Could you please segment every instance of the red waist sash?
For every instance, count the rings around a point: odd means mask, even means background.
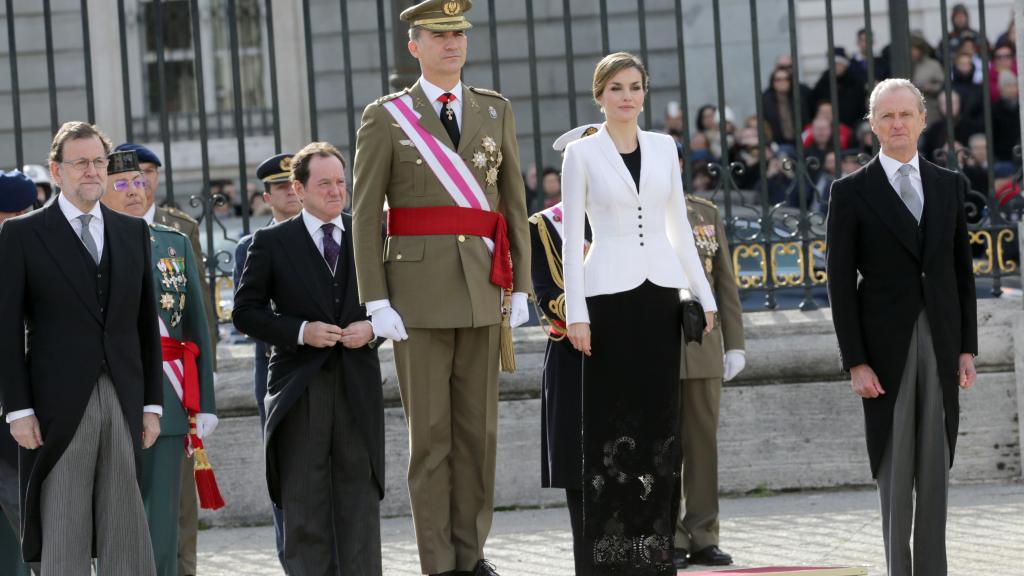
[[[502,214],[498,212],[452,206],[440,206],[438,207],[406,208],[391,208],[388,212],[388,234],[392,236],[451,235],[461,234],[490,238],[494,243],[490,280],[493,284],[511,291],[513,284],[512,262],[506,222]]]
[[[200,352],[198,346],[194,342],[181,341],[168,337],[161,337],[162,354],[164,362],[182,361],[183,374],[179,375],[182,386],[182,395],[181,402],[188,415],[193,415],[200,410],[199,385],[198,369],[196,361]]]

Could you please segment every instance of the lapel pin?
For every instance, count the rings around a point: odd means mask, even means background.
[[[497,114],[496,110],[493,106],[489,106],[488,109],[489,116],[493,119],[497,119]]]

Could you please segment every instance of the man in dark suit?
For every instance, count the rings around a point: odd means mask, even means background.
[[[153,554],[139,487],[141,449],[151,446],[159,435],[162,406],[161,352],[154,301],[149,232],[144,221],[116,213],[97,203],[105,190],[109,142],[96,127],[81,121],[63,124],[51,144],[49,168],[62,193],[41,210],[6,221],[0,231],[0,266],[6,278],[0,285],[0,363],[7,373],[0,384],[0,402],[20,450],[22,554],[27,561],[42,561],[42,574],[89,575],[94,544],[100,574],[155,575]]]
[[[347,201],[344,165],[340,152],[328,143],[316,142],[306,146],[293,157],[291,181],[304,206],[300,216],[255,233],[236,296],[233,318],[238,330],[273,346],[266,402],[267,420],[265,430],[267,479],[271,500],[284,510],[284,564],[289,575],[329,575],[333,552],[343,574],[381,575],[379,504],[384,492],[383,402],[380,371],[373,332],[364,308],[359,305],[352,248],[351,217],[341,212]]]
[[[0,481],[0,510],[7,519],[6,523],[0,518],[0,574],[15,576],[28,576],[30,567],[21,560],[19,536],[20,528],[18,462],[18,445],[9,433],[9,427],[5,421],[0,421]],[[0,172],[0,226],[7,219],[20,215],[30,210],[37,198],[36,184],[27,176],[19,171]]]
[[[959,412],[958,387],[969,389],[976,377],[973,358],[977,351],[976,295],[964,208],[968,185],[964,177],[919,158],[916,147],[925,123],[925,103],[920,91],[905,79],[881,81],[871,94],[869,119],[882,151],[865,167],[833,183],[828,218],[828,290],[844,369],[850,371],[853,389],[863,400],[871,471],[879,486],[887,563],[890,576],[917,574],[946,575],[945,533],[948,481],[957,436]],[[911,555],[910,540],[913,531],[914,550]]]
[[[290,219],[297,215],[302,209],[302,203],[293,189],[290,180],[292,154],[278,154],[263,161],[257,168],[257,176],[264,184],[263,199],[271,209],[273,217],[268,226],[272,226]],[[259,340],[255,340],[254,369],[254,392],[262,433],[266,422],[266,411],[264,402],[267,390],[268,365],[271,352],[270,346]],[[248,250],[254,235],[248,235],[239,240],[235,253],[233,278],[236,289],[240,284]],[[283,517],[280,508],[272,505],[276,543],[279,560],[284,567],[283,526]]]

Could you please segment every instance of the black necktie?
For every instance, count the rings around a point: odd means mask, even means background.
[[[459,149],[460,133],[457,120],[452,103],[456,99],[454,95],[446,92],[437,98],[442,104],[440,119],[442,124],[446,130],[455,148]]]

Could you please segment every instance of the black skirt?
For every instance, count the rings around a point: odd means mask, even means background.
[[[574,349],[568,339],[557,341],[548,340],[544,365],[542,399],[542,469],[542,486],[546,488],[557,488],[580,490],[582,465],[581,406],[582,354]]]
[[[675,575],[672,558],[675,521],[679,504],[680,452],[678,438],[679,371],[681,348],[678,289],[657,286],[649,281],[627,292],[586,298],[591,324],[592,356],[583,360],[583,464],[584,540],[596,575]]]

